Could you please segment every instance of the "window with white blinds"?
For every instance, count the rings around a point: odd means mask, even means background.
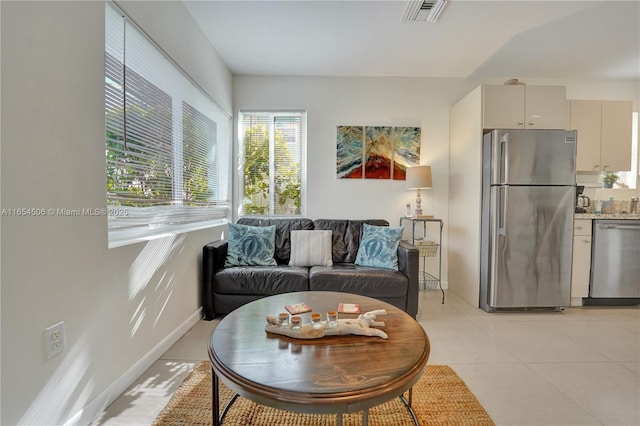
[[[239,145],[241,149],[241,165],[242,175],[240,215],[266,215],[289,216],[303,215],[305,210],[306,174],[306,112],[300,111],[271,112],[259,111],[241,111],[239,121]]]
[[[119,9],[108,1],[106,7],[105,78],[106,163],[109,237],[110,247],[171,232],[180,232],[212,226],[227,216],[229,204],[230,117],[201,89]]]

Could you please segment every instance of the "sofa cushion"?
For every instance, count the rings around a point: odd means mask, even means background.
[[[309,290],[314,291],[332,291],[353,293],[376,298],[406,297],[408,290],[408,278],[400,272],[387,269],[364,267],[352,264],[344,263],[330,267],[316,266],[309,268]]]
[[[358,251],[355,264],[362,266],[368,266],[394,270],[398,271],[398,262],[397,251],[402,235],[403,227],[373,226],[365,223],[363,226],[363,236]]]
[[[332,230],[332,259],[334,264],[339,263],[354,263],[356,258],[362,235],[362,225],[366,223],[371,225],[382,226],[387,226],[390,224],[385,220],[372,219],[364,220],[348,220],[326,219],[319,219],[312,222],[315,230]]]
[[[275,266],[276,262],[274,258],[275,238],[276,226],[258,227],[235,224],[229,224],[229,239],[225,266],[247,266],[252,265],[271,266]]]
[[[332,232],[328,230],[291,230],[291,253],[289,266],[312,266],[316,265],[325,266],[332,266],[332,243],[331,236]]]
[[[278,294],[287,292],[308,291],[308,268],[301,267],[275,266],[268,267],[264,266],[242,266],[222,269],[216,274],[214,288],[214,292],[226,294],[261,295],[267,295]]]
[[[260,218],[242,217],[236,223],[241,224],[255,226],[267,226],[276,225],[275,245],[274,258],[279,265],[288,265],[290,258],[291,245],[290,234],[291,230],[314,230],[314,222],[306,218]]]

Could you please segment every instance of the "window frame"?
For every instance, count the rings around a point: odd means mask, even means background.
[[[305,217],[307,212],[307,111],[302,109],[244,109],[239,111],[237,125],[238,159],[238,178],[237,197],[238,201],[237,210],[238,217],[245,217],[249,216],[262,217]],[[275,133],[270,130],[274,127],[273,116],[280,116],[293,115],[298,113],[300,117],[300,143],[299,147],[300,153],[300,213],[296,214],[274,214],[275,196],[273,189],[275,185],[275,156],[274,152],[275,142]],[[244,174],[245,156],[244,131],[243,124],[244,116],[250,114],[267,114],[272,116],[269,122],[270,131],[269,134],[269,167],[270,171],[269,176],[269,185],[272,190],[270,192],[269,213],[265,214],[247,214],[244,210],[244,198],[245,178]]]

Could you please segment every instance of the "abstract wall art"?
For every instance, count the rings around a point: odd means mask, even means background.
[[[337,172],[338,178],[363,178],[363,157],[364,135],[364,126],[338,126],[337,131]]]
[[[421,129],[418,127],[395,127],[394,132],[393,143],[394,147],[393,160],[393,180],[406,180],[406,168],[420,165],[420,159]]]
[[[421,131],[419,127],[360,126],[359,126],[337,126],[337,154],[336,163],[337,177],[343,179],[383,179],[406,180],[406,168],[419,165],[420,155]]]
[[[376,179],[391,179],[392,146],[391,139],[392,127],[385,127],[369,126],[365,128],[365,143],[364,162],[365,178]]]

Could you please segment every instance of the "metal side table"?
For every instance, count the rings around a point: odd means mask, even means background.
[[[419,255],[422,259],[422,281],[425,289],[432,286],[440,289],[442,293],[442,302],[444,305],[445,297],[445,293],[442,287],[442,261],[441,257],[443,222],[441,219],[433,218],[400,217],[400,225],[403,226],[403,221],[407,221],[411,222],[411,243],[419,249]],[[427,222],[439,223],[439,237],[438,242],[427,240]],[[438,255],[438,276],[434,275],[426,271],[426,257],[434,257]],[[422,238],[416,238],[416,224],[422,223]]]

